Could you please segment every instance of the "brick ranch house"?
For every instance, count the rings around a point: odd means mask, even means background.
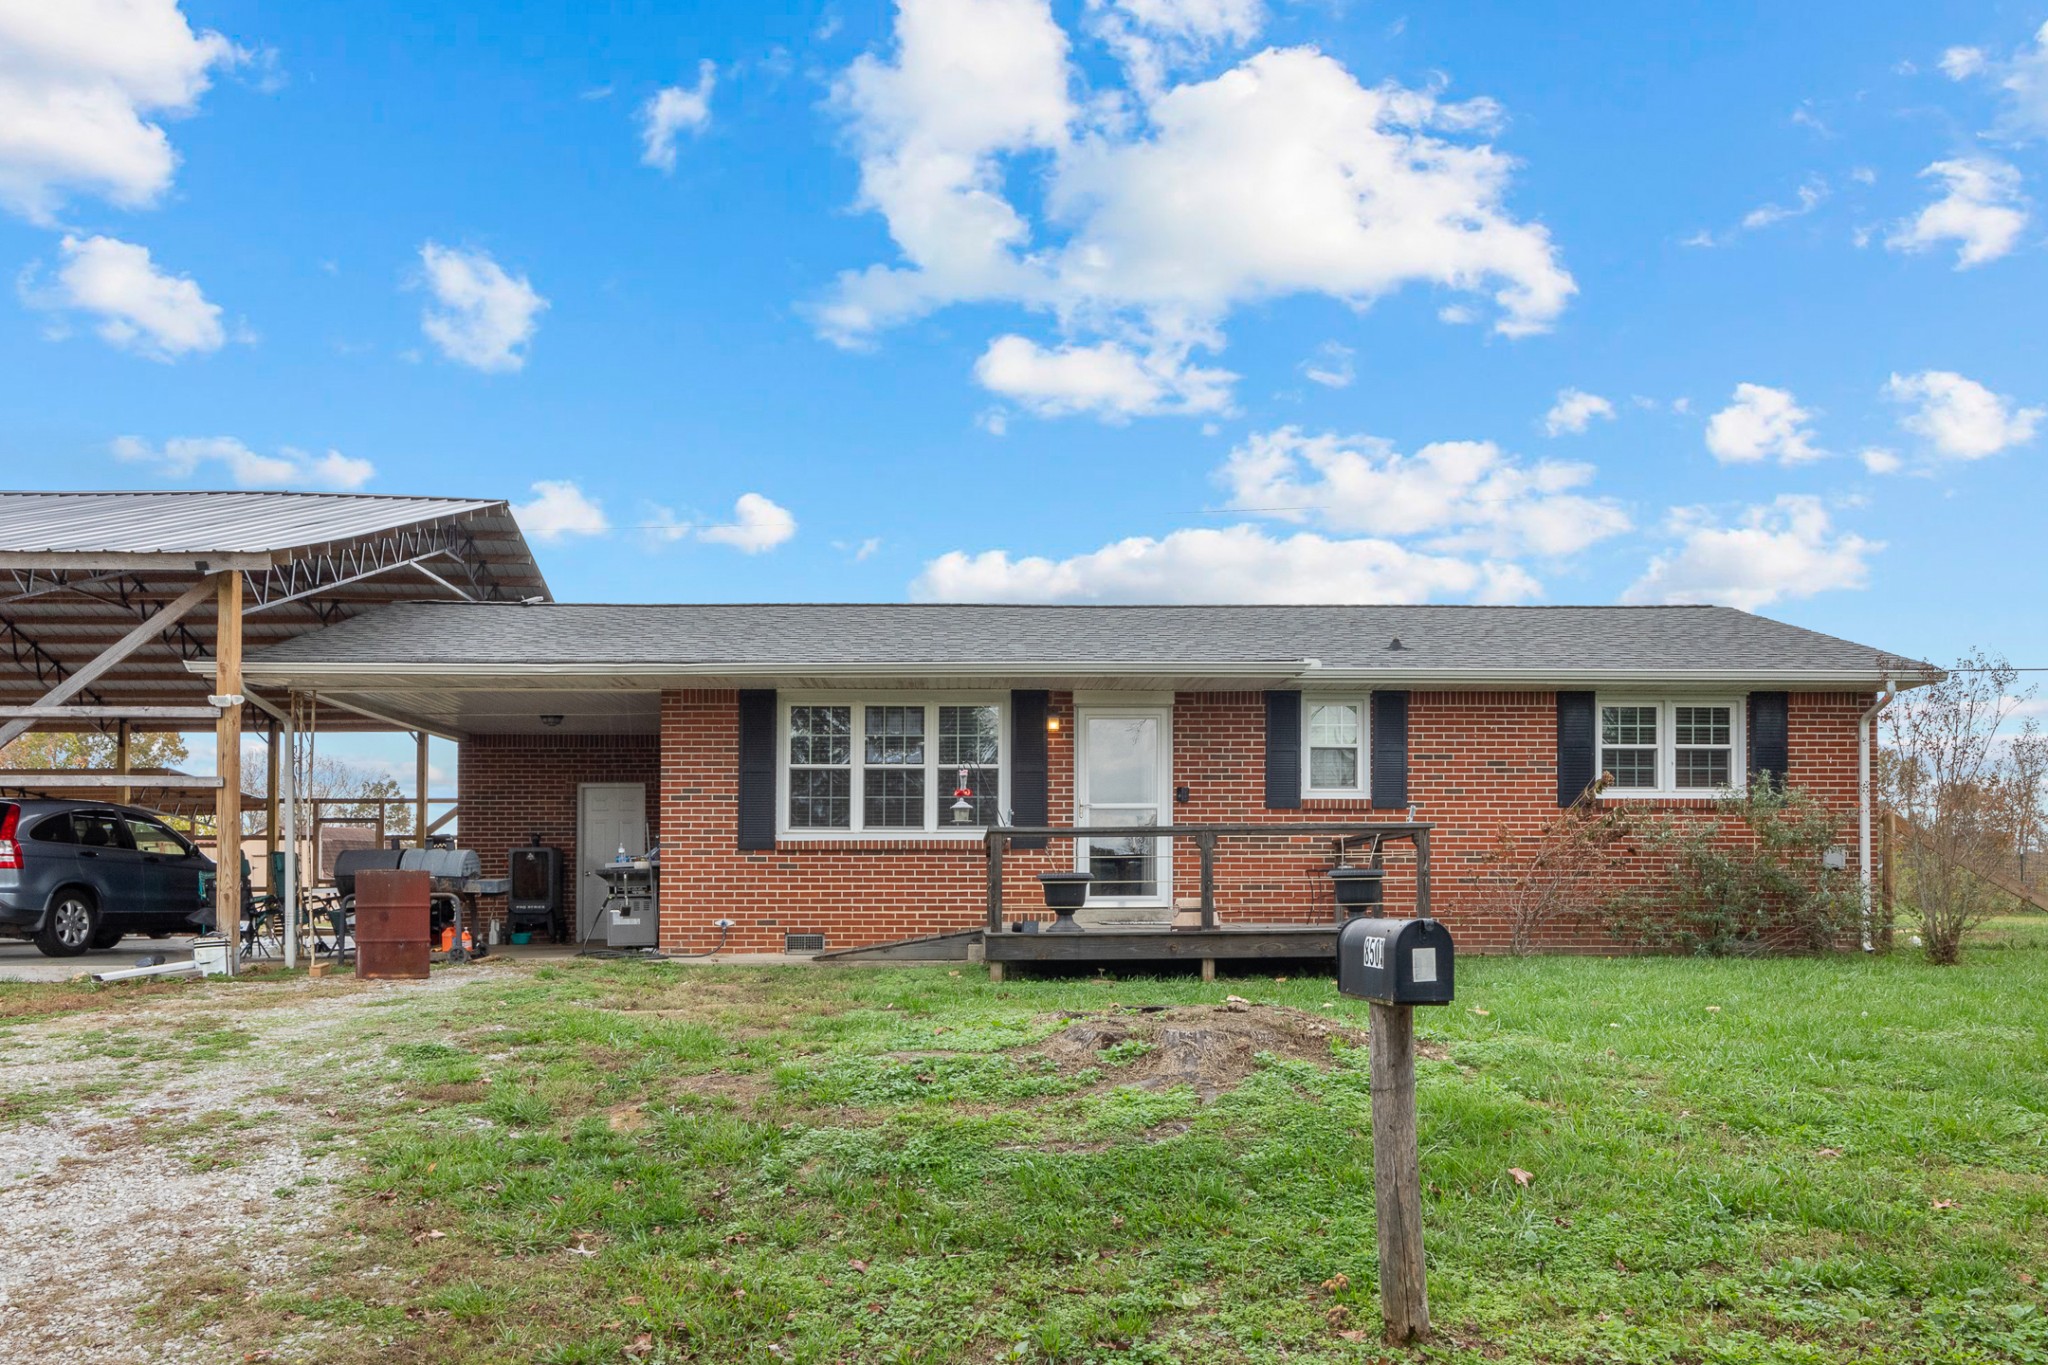
[[[249,683],[303,691],[459,741],[460,840],[501,876],[510,849],[534,836],[564,849],[576,925],[587,928],[596,907],[591,864],[661,843],[660,944],[669,951],[778,951],[813,934],[831,950],[976,927],[984,921],[984,825],[1424,820],[1433,823],[1433,908],[1470,951],[1503,949],[1508,932],[1478,861],[1502,828],[1533,831],[1608,771],[1614,800],[1696,809],[1760,771],[1815,794],[1846,815],[1848,875],[1868,865],[1867,775],[1873,702],[1893,685],[1883,651],[1735,610],[1715,607],[680,605],[399,603],[255,652],[244,666]],[[1059,839],[1006,858],[1006,916],[1043,917],[1034,872],[1082,867],[1096,872],[1092,913],[1164,923],[1195,894],[1195,856],[1175,840],[1094,848]],[[1221,921],[1330,921],[1330,841],[1301,837],[1227,841],[1217,850],[1216,903]],[[1595,925],[1558,929],[1549,947],[1600,951],[1609,941]],[[1402,903],[1398,868],[1389,872],[1389,905]]]

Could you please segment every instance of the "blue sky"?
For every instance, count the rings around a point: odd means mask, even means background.
[[[1974,643],[2047,665],[2035,524],[2044,499],[2048,5],[1594,5],[982,0],[886,5],[257,4],[250,0],[0,0],[0,250],[17,283],[0,313],[0,446],[17,487],[297,486],[506,497],[518,504],[556,594],[568,600],[798,599],[1723,601],[1903,651],[1945,658]]]

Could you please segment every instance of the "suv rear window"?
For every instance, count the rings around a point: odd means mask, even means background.
[[[76,843],[72,827],[70,814],[67,812],[47,817],[29,831],[29,838],[37,841],[56,843]]]
[[[74,811],[71,818],[76,842],[87,846],[121,848],[130,847],[120,817],[113,812],[103,811]]]

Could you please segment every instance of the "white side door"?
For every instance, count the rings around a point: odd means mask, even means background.
[[[1076,822],[1085,826],[1147,826],[1170,823],[1171,757],[1171,707],[1088,707],[1077,710]],[[1110,906],[1158,906],[1168,904],[1172,892],[1171,840],[1138,837],[1076,839],[1076,868],[1095,874],[1089,889],[1089,903]]]
[[[592,922],[604,905],[608,887],[593,870],[612,862],[621,847],[628,855],[639,856],[648,851],[644,784],[581,784],[579,790],[577,857],[576,939],[579,943],[591,932]]]

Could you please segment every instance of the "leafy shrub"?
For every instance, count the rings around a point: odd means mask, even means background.
[[[1648,885],[1620,893],[1609,901],[1610,927],[1616,937],[1647,946],[1718,957],[1791,951],[1820,952],[1839,947],[1859,926],[1862,900],[1855,880],[1822,867],[1824,851],[1841,843],[1847,818],[1808,794],[1758,776],[1745,791],[1724,796],[1711,815],[1664,815],[1640,823],[1639,835],[1646,859],[1657,869]]]

